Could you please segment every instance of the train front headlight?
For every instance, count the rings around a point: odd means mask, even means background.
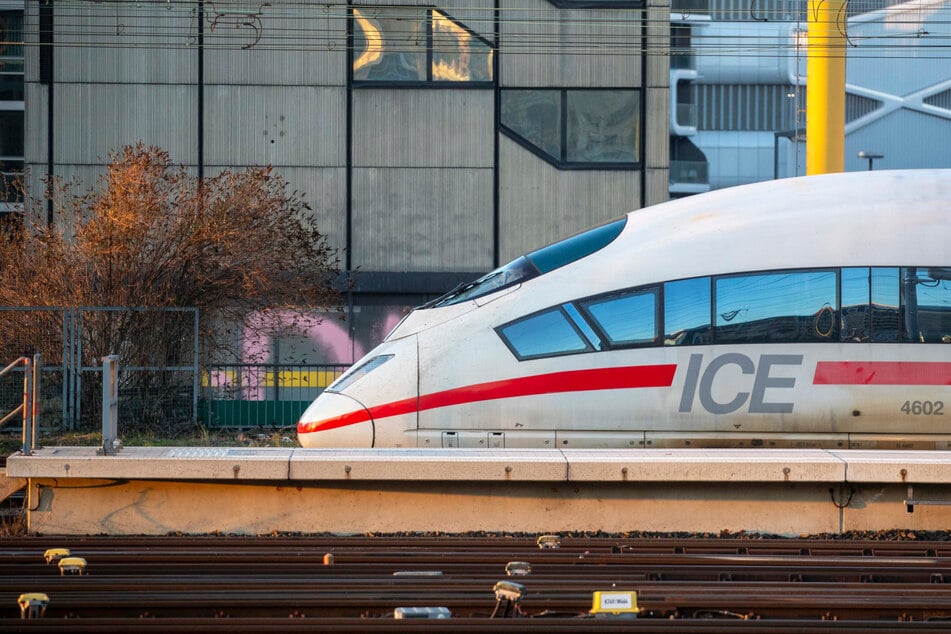
[[[343,394],[328,391],[322,394],[305,410],[298,423],[298,440],[304,448],[369,448],[374,446],[374,422],[370,413],[364,405],[357,400]]]
[[[344,390],[374,370],[393,358],[394,354],[382,354],[371,358],[347,371],[326,388],[328,392],[339,392]]]

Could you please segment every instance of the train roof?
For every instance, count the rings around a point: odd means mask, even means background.
[[[898,170],[855,172],[783,179],[724,189],[661,204],[628,213],[627,225],[618,239],[594,256],[608,259],[621,269],[630,269],[632,284],[730,272],[833,266],[948,265],[951,261],[951,170]],[[646,278],[637,271],[651,270]]]
[[[713,191],[629,212],[623,229],[613,241],[587,256],[525,281],[518,296],[519,313],[527,314],[559,302],[638,286],[694,277],[769,270],[861,266],[906,266],[951,267],[951,170],[896,170],[842,173],[775,180]],[[467,313],[474,305],[469,301],[451,300],[447,302],[435,301],[421,308],[443,306],[434,314],[426,310],[412,312],[390,336],[401,337]],[[477,305],[489,304],[508,293],[491,290],[476,297]],[[503,314],[492,319],[511,319]]]

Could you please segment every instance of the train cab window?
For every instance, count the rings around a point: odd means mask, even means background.
[[[626,223],[627,216],[585,231],[522,256],[472,282],[464,284],[420,308],[429,308],[447,306],[474,299],[517,284],[571,263],[603,248],[612,242],[622,231]]]
[[[584,311],[590,316],[597,327],[604,335],[609,344],[613,346],[624,346],[654,343],[658,337],[658,289],[654,288],[612,296],[593,299],[582,304]]]
[[[706,277],[667,282],[664,286],[664,345],[700,345],[710,343],[711,299],[711,279]]]
[[[903,300],[908,330],[912,333],[908,340],[926,343],[951,343],[951,269],[927,268],[902,268],[903,292]]]
[[[745,343],[828,341],[836,335],[837,275],[834,270],[814,270],[743,275],[718,278],[715,282],[715,339],[717,343]]]
[[[506,287],[512,286],[538,275],[539,271],[526,256],[522,256],[505,265],[488,273],[472,282],[461,284],[446,294],[420,307],[421,309],[453,305],[489,294]]]
[[[528,254],[528,258],[538,269],[542,274],[574,262],[603,248],[612,242],[618,237],[626,224],[627,216],[618,219],[582,232]]]
[[[534,314],[498,328],[497,332],[519,360],[531,359],[590,351],[593,349],[575,323],[561,307],[554,308]]]
[[[590,324],[582,315],[574,304],[569,303],[563,305],[564,310],[568,313],[573,322],[583,334],[595,350],[603,350],[604,346],[601,337],[595,331]]]

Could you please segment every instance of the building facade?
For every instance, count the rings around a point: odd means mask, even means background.
[[[740,0],[674,0],[672,10],[672,65],[671,94],[675,119],[671,139],[671,196],[805,174],[806,118],[807,2],[798,0],[757,3]],[[845,170],[951,167],[951,154],[944,149],[951,143],[951,67],[947,59],[951,25],[951,3],[947,0],[854,0],[846,4],[841,27],[846,40]]]
[[[276,334],[270,347],[320,363],[352,363],[384,336],[406,310],[523,253],[626,212],[668,198],[668,59],[659,53],[667,43],[669,4],[662,0],[441,0],[434,4],[383,1],[358,4],[189,0],[178,2],[39,1],[25,5],[25,160],[30,188],[39,187],[47,174],[94,183],[114,149],[140,141],[163,148],[198,175],[212,175],[223,169],[269,164],[306,196],[353,282],[346,321],[327,320],[306,332]]]

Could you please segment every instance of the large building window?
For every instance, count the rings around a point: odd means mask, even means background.
[[[435,9],[423,7],[353,7],[352,12],[353,35],[352,60],[353,81],[394,84],[419,84],[448,82],[490,84],[493,80],[493,50],[490,43],[447,15]]]
[[[15,184],[23,177],[24,165],[24,62],[23,39],[23,9],[17,10],[0,10],[0,213],[20,211],[21,191]]]
[[[640,95],[638,90],[626,89],[506,89],[501,92],[501,123],[503,132],[544,159],[560,168],[584,168],[595,169],[612,168],[630,169],[638,166],[640,129]]]

